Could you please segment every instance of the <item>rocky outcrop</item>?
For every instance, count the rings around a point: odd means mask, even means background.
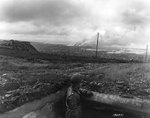
[[[30,43],[30,42],[21,41],[11,40],[2,40],[4,41],[0,41],[0,48],[9,49],[19,51],[33,53],[37,53],[38,52]]]

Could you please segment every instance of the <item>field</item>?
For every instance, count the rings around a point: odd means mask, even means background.
[[[0,56],[0,95],[1,103],[0,113],[13,109],[27,102],[32,100],[41,98],[41,96],[46,96],[68,85],[70,76],[75,73],[80,73],[84,75],[84,78],[81,83],[81,88],[89,90],[96,91],[102,93],[117,95],[128,98],[133,98],[150,99],[150,63],[93,63],[71,62],[54,62],[56,63],[50,61],[40,60],[40,62],[32,61],[25,59],[16,58],[7,56]]]

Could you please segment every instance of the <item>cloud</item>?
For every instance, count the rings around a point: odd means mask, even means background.
[[[92,42],[88,40],[94,40],[93,36],[99,31],[103,37],[102,44],[107,46],[116,45],[124,46],[143,43],[144,46],[148,41],[150,35],[149,30],[150,32],[150,9],[149,0],[126,0],[122,1],[118,0],[79,0],[81,1],[73,0],[13,0],[1,0],[0,9],[0,33],[8,34],[7,37],[12,37],[12,35],[18,36],[20,39],[26,37],[30,39],[37,39],[37,37],[41,37],[41,40],[48,40],[49,42],[56,40],[55,42],[62,40],[62,42],[66,42],[73,43],[87,39],[87,42]]]
[[[14,0],[9,2],[5,6],[3,10],[3,14],[1,18],[1,22],[5,22],[5,27],[11,27],[6,31],[13,34],[29,34],[36,35],[41,34],[46,35],[44,34],[55,35],[75,35],[75,33],[81,33],[77,30],[79,29],[83,29],[83,33],[84,31],[86,26],[87,29],[93,27],[91,21],[89,24],[89,21],[91,17],[90,12],[87,11],[90,9],[87,9],[85,4],[80,4],[85,2],[77,2],[73,0],[44,0],[46,1],[40,0]]]
[[[131,26],[139,27],[143,27],[148,24],[150,23],[149,21],[150,19],[150,12],[147,6],[145,6],[147,5],[141,2],[135,2],[133,3],[126,9],[125,10],[122,15],[123,15],[123,21],[126,25]]]
[[[66,0],[43,0],[45,1],[41,0],[15,0],[15,2],[12,2],[7,5],[4,10],[4,15],[5,21],[12,22],[29,21],[33,21],[35,20],[44,23],[44,22],[57,25],[66,23],[73,22],[73,20],[83,17],[85,13],[84,14],[84,10],[81,10],[81,6],[78,6],[74,4],[70,1]]]

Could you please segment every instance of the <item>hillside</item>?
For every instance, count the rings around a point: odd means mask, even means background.
[[[9,56],[23,58],[32,58],[36,57],[33,55],[37,55],[39,53],[36,49],[36,48],[33,47],[30,43],[30,42],[21,41],[11,40],[2,40],[4,41],[0,41],[0,55],[4,55]]]
[[[85,48],[76,46],[67,46],[63,45],[47,44],[41,43],[20,41],[12,40],[7,41],[3,40],[5,41],[0,41],[0,55],[22,58],[32,61],[36,61],[47,60],[53,62],[58,62],[62,61],[69,62],[79,62],[90,63],[88,62],[95,63],[95,62],[102,63],[107,63],[109,62],[114,63],[118,63],[141,62],[143,58],[144,57],[140,58],[142,57],[138,55],[128,54],[108,54],[104,51],[100,51],[98,52],[98,56],[99,57],[95,58],[95,51],[86,50]]]
[[[31,42],[32,45],[40,52],[51,54],[67,55],[79,55],[77,54],[82,52],[82,48],[77,46],[71,46],[63,45],[59,44],[61,45],[55,44],[48,44],[35,42]]]
[[[41,63],[37,62],[33,63],[24,59],[15,58],[11,57],[4,56],[0,56],[0,97],[1,101],[0,106],[0,114],[13,109],[26,103],[31,101],[36,100],[55,92],[58,90],[62,89],[62,87],[66,86],[69,81],[69,77],[75,73],[79,73],[83,74],[85,78],[81,81],[81,88],[94,91],[105,94],[113,95],[117,95],[123,98],[138,99],[150,99],[150,90],[149,92],[150,83],[149,79],[150,65],[141,63],[140,64],[132,63],[127,63],[125,64],[121,63],[117,64],[111,63],[69,63],[62,62],[62,63],[45,62]]]
[[[12,50],[25,52],[32,53],[37,53],[37,51],[30,43],[30,42],[21,41],[11,40],[2,40],[4,41],[0,41],[0,48],[3,49],[11,49]]]
[[[54,57],[54,55],[58,57],[61,56],[61,60],[63,58],[69,58],[66,60],[70,59],[75,58],[75,60],[83,60],[83,62],[88,62],[86,61],[93,60],[89,62],[94,62],[95,60],[95,50],[90,48],[91,47],[77,46],[78,45],[71,46],[61,45],[51,44],[39,43],[35,42],[31,42],[31,43],[39,52],[46,53],[52,56],[53,55]],[[143,61],[143,55],[141,54],[131,53],[127,53],[128,50],[122,51],[121,49],[117,48],[101,48],[99,52],[98,50],[98,56],[97,61],[102,62],[122,62],[122,60],[126,60],[127,62],[132,60],[139,61]],[[140,50],[136,50],[137,52],[142,51]]]

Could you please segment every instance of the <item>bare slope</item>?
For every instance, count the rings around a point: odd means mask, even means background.
[[[4,41],[0,41],[0,54],[3,55],[15,57],[25,58],[29,58],[36,54],[38,54],[38,52],[30,43],[30,42],[19,41],[13,40],[2,40]]]
[[[6,41],[8,40],[4,40],[0,42],[0,48],[9,49],[17,51],[27,52],[32,53],[37,53],[37,50],[29,43],[31,42],[19,41],[14,40],[10,40]]]

